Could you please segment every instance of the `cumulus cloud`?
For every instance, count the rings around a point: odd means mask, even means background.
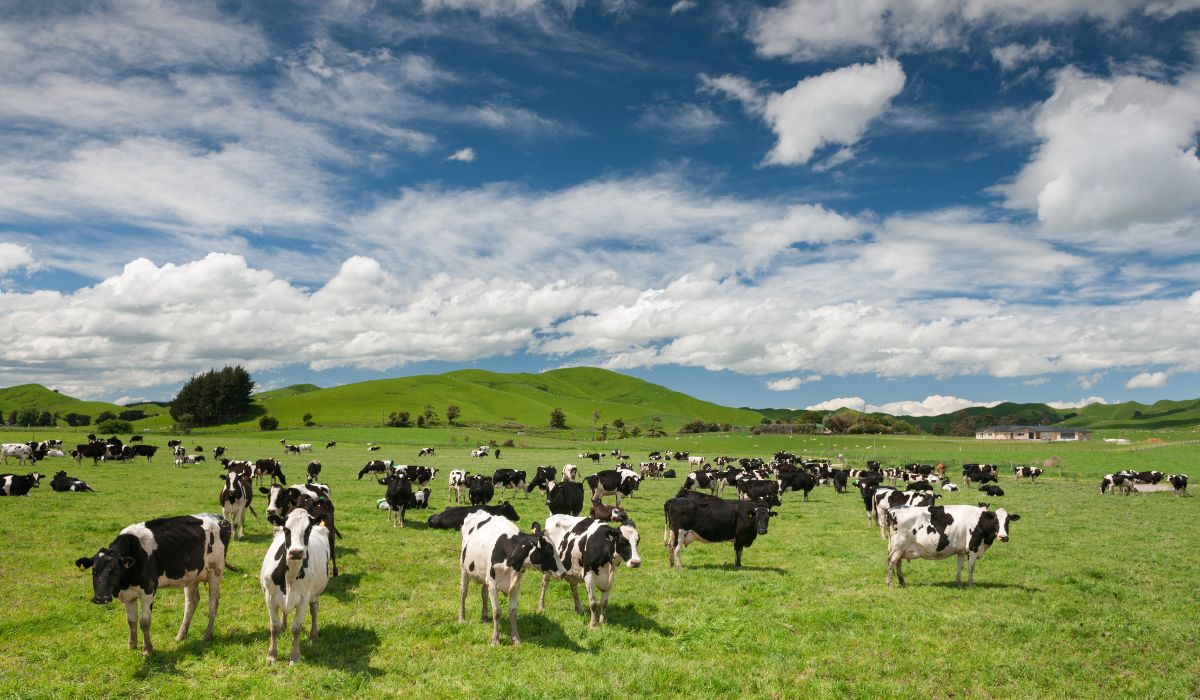
[[[999,401],[983,402],[974,401],[953,396],[931,395],[920,401],[909,400],[890,402],[878,405],[872,405],[868,407],[868,411],[875,412],[881,412],[899,416],[912,416],[919,417],[948,414],[966,408],[977,406],[992,407],[1002,402]]]
[[[805,410],[822,411],[832,411],[844,408],[848,408],[858,411],[863,411],[866,407],[866,401],[860,397],[839,397],[807,406]]]
[[[476,158],[476,153],[474,149],[469,147],[467,147],[454,152],[446,159],[450,161],[455,161],[468,163],[473,162]]]
[[[1129,379],[1125,384],[1125,388],[1131,389],[1148,388],[1161,388],[1166,386],[1169,378],[1169,373],[1162,371],[1156,372],[1149,372],[1137,374]]]
[[[1075,401],[1057,401],[1047,402],[1047,405],[1056,409],[1072,409],[1081,408],[1088,405],[1095,404],[1106,404],[1107,402],[1104,398],[1097,396],[1091,396]]]
[[[1121,230],[1136,224],[1164,223],[1196,210],[1200,202],[1200,161],[1196,154],[1196,136],[1200,123],[1200,75],[1189,73],[1173,84],[1131,75],[1102,78],[1089,76],[1071,67],[1058,72],[1054,94],[1039,107],[1033,126],[1040,143],[1031,161],[1023,167],[1011,183],[998,188],[1006,197],[1009,208],[1032,210],[1049,230]]]
[[[29,246],[8,242],[0,242],[0,276],[22,268],[29,270],[35,266],[35,261],[32,251]]]
[[[1003,71],[1008,72],[1030,63],[1042,61],[1055,55],[1060,51],[1048,40],[1043,38],[1031,45],[1012,43],[996,47],[991,50],[992,57],[1000,66]]]
[[[818,374],[812,374],[805,376],[794,376],[768,381],[766,384],[766,388],[771,391],[788,391],[796,389],[802,384],[820,381],[823,377]]]
[[[746,81],[735,76],[701,77],[704,89],[739,99],[749,112],[761,117],[776,135],[778,141],[764,159],[766,165],[798,165],[807,163],[818,149],[830,144],[851,146],[862,138],[869,124],[881,114],[895,96],[903,89],[906,77],[898,60],[881,58],[872,64],[854,64],[801,80],[793,87],[781,93],[762,94]]]

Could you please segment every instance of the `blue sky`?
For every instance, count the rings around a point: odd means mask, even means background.
[[[192,372],[238,361],[268,388],[307,380],[322,385],[467,367],[530,372],[581,364],[610,367],[721,403],[756,406],[855,406],[921,415],[999,400],[1080,402],[1200,397],[1200,159],[1200,13],[1198,0],[903,0],[641,3],[630,0],[463,0],[224,3],[116,0],[110,2],[4,3],[0,12],[0,315],[16,330],[0,349],[0,384],[40,382],[88,399],[168,398]]]

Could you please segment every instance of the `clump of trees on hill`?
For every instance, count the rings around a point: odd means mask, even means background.
[[[231,367],[227,366],[220,370],[214,370],[194,376],[185,383],[171,403],[170,414],[177,423],[198,426],[212,426],[227,422],[248,412],[252,404],[252,395],[255,385],[248,371],[240,366]]]
[[[712,432],[727,432],[732,430],[733,426],[728,423],[722,423],[708,422],[698,419],[685,424],[679,428],[678,432],[682,434]]]
[[[39,411],[33,408],[18,410],[12,410],[8,415],[6,424],[10,425],[24,427],[52,427],[56,425],[56,420],[57,416],[47,411]]]

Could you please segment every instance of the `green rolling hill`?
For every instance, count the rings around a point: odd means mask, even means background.
[[[136,409],[144,411],[148,417],[134,424],[140,427],[144,424],[161,422],[161,418],[167,414],[168,410],[158,404],[147,403],[124,406],[106,402],[86,401],[59,393],[38,384],[25,384],[0,389],[0,410],[6,418],[11,411],[31,409],[41,412],[47,411],[53,414],[64,415],[70,413],[84,414],[94,418],[106,410],[118,415],[123,410]]]

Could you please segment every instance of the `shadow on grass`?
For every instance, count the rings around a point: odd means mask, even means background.
[[[737,571],[733,563],[728,563],[724,564],[697,564],[689,565],[685,564],[685,569],[708,570]],[[784,569],[779,567],[761,566],[755,566],[742,564],[741,571],[774,573],[785,576],[788,572]]]
[[[1012,584],[984,581],[982,582],[976,582],[974,588],[979,589],[1014,590],[1018,590],[1028,593],[1040,593],[1044,591],[1041,588],[1031,587],[1020,584]],[[959,590],[958,585],[952,580],[917,585],[924,587],[932,587]],[[964,585],[960,590],[967,591],[972,590]],[[910,582],[909,587],[913,587]]]
[[[157,644],[162,643],[164,639],[173,640],[175,628],[152,629],[152,639],[158,640],[154,655],[144,659],[141,668],[133,675],[140,680],[156,674],[175,674],[179,672],[177,666],[180,659],[201,657],[222,646],[262,644],[264,651],[269,641],[269,632],[264,620],[263,629],[251,631],[247,630],[223,634],[220,629],[220,616],[213,642],[203,642],[203,631],[206,620],[199,619],[205,612],[198,609],[196,618],[187,638],[174,649],[162,650]],[[198,623],[200,630],[194,629]],[[175,644],[172,640],[165,643]]]
[[[607,615],[607,624],[622,627],[631,631],[646,632],[668,637],[673,635],[673,631],[663,626],[653,619],[641,613],[632,605],[609,605]],[[652,608],[649,612],[653,614],[657,610]]]
[[[339,576],[330,578],[325,593],[340,602],[349,602],[353,600],[355,596],[354,590],[359,586],[362,575],[357,573],[341,573]]]
[[[376,632],[366,627],[334,624],[320,627],[318,640],[314,643],[307,643],[307,636],[302,636],[301,649],[302,662],[321,665],[329,668],[361,674],[368,674],[373,677],[382,675],[384,671],[370,667],[370,661],[381,642]],[[283,636],[280,640],[280,656],[282,661],[283,654]],[[290,650],[290,634],[287,641]],[[306,619],[305,630],[308,624]]]
[[[567,635],[562,626],[542,613],[519,613],[518,620],[522,643],[527,644],[531,643],[540,646],[561,648],[573,652],[594,653],[594,650],[582,647]],[[502,639],[507,632],[507,606],[501,622],[501,633]]]

